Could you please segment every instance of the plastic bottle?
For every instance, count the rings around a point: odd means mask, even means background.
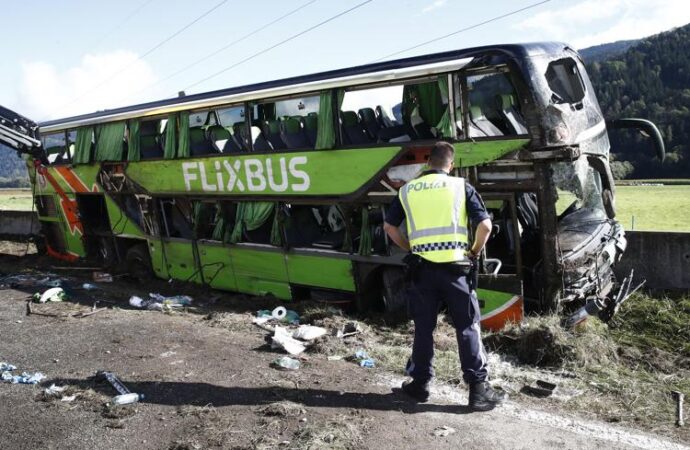
[[[127,393],[129,394],[124,394],[113,397],[111,403],[114,405],[123,405],[137,403],[140,399],[139,394],[135,393]]]

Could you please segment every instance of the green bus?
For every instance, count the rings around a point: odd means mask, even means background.
[[[403,252],[388,241],[382,227],[385,211],[401,186],[422,172],[431,147],[442,138],[456,148],[455,175],[465,177],[481,194],[493,218],[494,229],[480,264],[479,295],[483,326],[491,329],[521,318],[524,310],[553,310],[565,305],[595,304],[601,309],[614,309],[621,285],[611,271],[626,247],[625,233],[615,218],[614,185],[609,165],[609,142],[606,124],[579,54],[563,43],[488,46],[421,56],[190,95],[45,122],[37,126],[27,119],[10,121],[11,111],[2,110],[6,142],[27,155],[38,216],[48,255],[68,261],[87,259],[127,269],[135,275],[181,280],[225,290],[288,300],[303,299],[353,303],[359,310],[381,310],[392,320],[405,316]],[[629,118],[613,126],[647,128],[658,135],[653,124]],[[18,133],[31,142],[16,144]]]

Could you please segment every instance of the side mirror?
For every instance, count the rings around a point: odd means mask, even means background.
[[[623,118],[610,121],[606,121],[607,128],[612,129],[636,129],[646,137],[650,137],[652,139],[658,158],[663,162],[665,158],[665,146],[660,131],[654,123],[648,120],[636,118]]]

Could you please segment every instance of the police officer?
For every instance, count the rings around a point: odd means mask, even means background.
[[[491,221],[481,199],[475,189],[461,178],[449,176],[454,164],[454,148],[448,142],[438,142],[432,149],[428,163],[430,169],[401,188],[398,196],[386,213],[384,229],[397,246],[412,252],[411,258],[417,260],[408,293],[408,309],[415,325],[414,345],[405,371],[413,378],[403,383],[402,390],[418,401],[425,402],[429,399],[429,384],[433,374],[432,361],[434,352],[433,335],[441,305],[445,303],[455,326],[464,381],[469,384],[469,406],[474,412],[491,410],[505,399],[505,393],[493,390],[487,381],[487,362],[480,334],[480,312],[477,299],[468,284],[471,266],[487,242],[491,229]],[[476,225],[474,243],[469,247],[467,220]],[[398,228],[406,221],[407,237]]]

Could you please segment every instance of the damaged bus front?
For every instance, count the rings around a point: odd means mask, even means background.
[[[542,54],[516,60],[530,88],[522,93],[533,101],[533,108],[523,108],[532,139],[528,152],[523,152],[519,160],[531,162],[526,166],[514,166],[513,188],[526,191],[518,197],[518,213],[522,227],[522,246],[524,250],[526,298],[539,299],[541,309],[576,311],[565,322],[572,326],[590,315],[597,315],[606,321],[614,314],[618,306],[631,292],[632,274],[624,280],[616,280],[613,270],[626,248],[625,231],[616,219],[615,187],[609,163],[610,145],[605,121],[581,59],[577,53],[566,46],[549,46]],[[664,147],[659,132],[651,122],[638,119],[626,119],[608,123],[610,128],[640,128],[652,136],[660,158],[664,157]],[[480,182],[483,178],[480,170],[478,175]]]

